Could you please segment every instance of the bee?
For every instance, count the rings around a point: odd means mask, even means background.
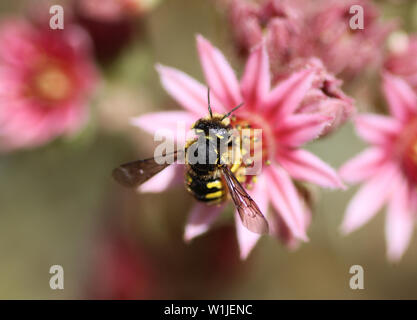
[[[184,151],[177,151],[173,153],[175,163],[181,152],[185,152],[185,164],[186,168],[185,181],[187,191],[197,200],[212,205],[221,203],[230,195],[238,212],[243,225],[250,231],[261,234],[268,233],[268,223],[255,201],[251,198],[235,174],[240,165],[230,162],[230,147],[233,141],[232,128],[229,117],[234,111],[243,105],[243,103],[234,108],[226,114],[221,115],[212,113],[210,102],[210,90],[208,90],[208,107],[209,115],[196,121],[192,127],[197,137],[187,142]],[[122,185],[131,188],[136,188],[170,165],[169,163],[161,163],[155,158],[149,158],[123,164],[113,170],[113,178]],[[198,158],[197,162],[189,158]]]

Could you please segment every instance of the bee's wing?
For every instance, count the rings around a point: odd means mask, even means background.
[[[251,231],[259,234],[268,233],[269,228],[267,221],[254,201],[249,195],[231,171],[227,166],[223,166],[222,169],[230,194],[238,211],[240,217],[243,224],[247,229]]]
[[[170,163],[165,163],[161,164],[156,162],[155,158],[149,158],[147,159],[139,160],[120,165],[120,166],[114,169],[112,175],[115,180],[124,186],[133,188],[138,186],[145,182],[164,169],[170,165]],[[174,163],[177,159],[177,151],[174,154]]]

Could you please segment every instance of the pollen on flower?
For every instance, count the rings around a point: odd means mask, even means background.
[[[255,116],[245,115],[240,115],[231,117],[231,125],[234,129],[238,130],[242,138],[241,142],[241,152],[242,162],[240,165],[240,169],[236,172],[239,181],[244,184],[246,188],[250,190],[253,189],[256,179],[256,175],[245,174],[246,171],[255,166],[255,161],[265,162],[269,153],[268,150],[268,139],[267,135],[270,131],[267,126],[266,121]],[[261,137],[256,134],[256,130],[261,130]],[[238,177],[241,170],[242,172],[242,177]]]
[[[262,161],[267,160],[269,144],[268,143],[270,130],[268,126],[266,121],[258,117],[244,116],[235,117],[231,119],[231,123],[232,127],[240,132],[246,144],[250,146],[250,150],[242,150],[250,155],[255,152],[261,152]],[[260,138],[258,134],[257,136],[255,130],[263,130]],[[246,159],[250,161],[244,161],[246,165],[251,165],[253,161]],[[258,150],[261,142],[262,146],[261,150]]]
[[[33,89],[32,94],[42,99],[49,101],[57,101],[64,100],[70,95],[72,86],[71,80],[67,73],[61,68],[57,66],[49,66],[42,69],[35,74],[33,81]]]

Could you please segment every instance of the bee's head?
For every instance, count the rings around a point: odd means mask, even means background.
[[[212,140],[229,141],[230,139],[230,126],[225,121],[221,121],[220,118],[213,117],[208,119],[204,118],[200,119],[194,124],[193,129],[197,135],[203,135],[207,137],[211,137]]]

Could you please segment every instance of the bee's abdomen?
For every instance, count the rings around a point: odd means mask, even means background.
[[[187,190],[194,196],[196,200],[204,202],[211,204],[220,203],[224,199],[225,193],[224,187],[222,182],[221,177],[211,176],[202,176],[196,175],[191,171],[186,172],[186,180]]]

